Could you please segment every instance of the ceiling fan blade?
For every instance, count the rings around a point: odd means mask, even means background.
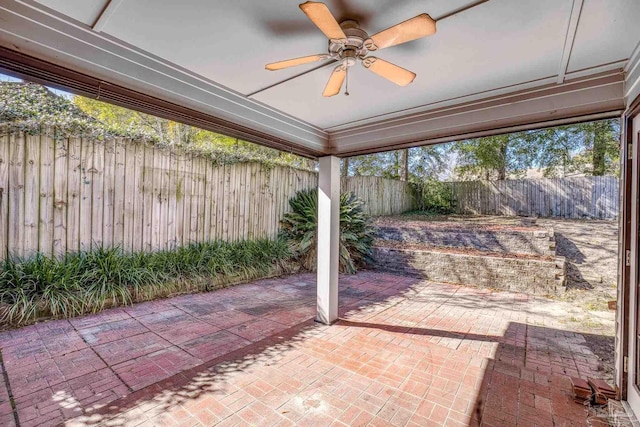
[[[328,55],[324,54],[320,54],[316,55],[312,55],[303,57],[295,58],[277,62],[271,63],[266,65],[265,68],[272,71],[305,64],[322,60],[328,58]]]
[[[346,76],[346,68],[342,65],[340,65],[334,69],[326,86],[325,87],[323,94],[324,97],[330,97],[338,94],[340,91]]]
[[[346,35],[326,5],[320,2],[308,1],[299,5],[300,8],[307,16],[325,35],[328,39],[346,39]]]
[[[373,44],[371,47],[367,46],[368,50],[377,50],[404,43],[427,36],[434,34],[436,31],[436,21],[431,18],[428,14],[422,14],[396,25],[386,29],[370,37]]]
[[[412,82],[415,78],[416,74],[412,72],[387,61],[374,57],[367,57],[362,61],[363,66],[371,71],[388,80],[400,86],[405,86]]]

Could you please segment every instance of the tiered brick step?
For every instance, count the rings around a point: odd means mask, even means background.
[[[405,243],[393,243],[389,241],[379,241],[372,252],[376,260],[374,268],[380,271],[416,276],[433,281],[467,285],[521,292],[537,295],[557,295],[564,293],[565,271],[565,261],[563,257],[515,255],[467,250],[457,250],[442,248],[431,248]]]
[[[522,292],[538,295],[556,295],[565,291],[565,259],[556,255],[555,236],[553,230],[535,226],[535,221],[518,225],[474,224],[452,221],[431,221],[390,218],[376,220],[377,238],[374,253],[376,260],[375,268],[381,271],[417,276],[435,281]]]

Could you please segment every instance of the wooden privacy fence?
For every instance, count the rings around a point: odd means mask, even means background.
[[[364,210],[371,216],[378,216],[396,214],[415,209],[416,203],[414,191],[412,186],[406,182],[378,177],[362,176],[352,177],[342,178],[341,183],[341,190],[344,192],[352,192],[365,202]]]
[[[228,241],[276,236],[283,213],[289,209],[288,201],[297,191],[317,186],[317,173],[277,166],[271,167],[256,163],[243,163],[231,165],[216,165],[210,159],[180,154],[124,139],[117,139],[100,142],[78,138],[55,139],[49,136],[7,132],[3,128],[0,132],[0,260],[11,254],[24,257],[37,253],[58,254],[97,247],[117,245],[128,251],[167,249],[193,242],[220,239]],[[410,185],[389,180],[360,178],[346,181],[345,186],[369,203],[369,210],[375,215],[398,213],[410,208],[412,201]],[[389,196],[389,201],[380,200],[380,195]]]
[[[521,180],[450,182],[452,196],[459,214],[515,215],[568,218],[617,219],[619,207],[618,178],[613,176],[594,176],[592,177],[574,177],[550,179],[533,179]]]

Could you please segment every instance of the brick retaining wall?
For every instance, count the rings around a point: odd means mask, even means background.
[[[422,277],[428,280],[469,285],[541,295],[556,295],[564,292],[565,262],[561,256],[551,260],[498,257],[494,256],[461,254],[434,250],[401,249],[382,247],[375,247],[373,253],[375,260],[374,268],[381,271]]]
[[[534,230],[491,230],[456,228],[431,228],[427,227],[419,228],[401,227],[377,226],[378,239],[398,241],[409,243],[424,244],[435,247],[466,248],[485,251],[548,256],[555,256],[555,239],[553,230],[538,229]]]

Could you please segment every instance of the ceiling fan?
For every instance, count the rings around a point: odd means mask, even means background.
[[[370,36],[363,30],[355,20],[345,20],[339,24],[325,4],[321,2],[308,1],[298,6],[307,16],[325,35],[329,40],[328,53],[295,58],[268,64],[264,68],[273,71],[327,59],[332,59],[339,61],[339,65],[335,67],[323,92],[323,96],[330,97],[339,93],[346,78],[349,68],[359,62],[367,69],[392,82],[404,87],[415,79],[417,74],[382,59],[372,56],[367,56],[370,52],[404,43],[434,34],[436,30],[436,22],[426,13],[422,14]]]

